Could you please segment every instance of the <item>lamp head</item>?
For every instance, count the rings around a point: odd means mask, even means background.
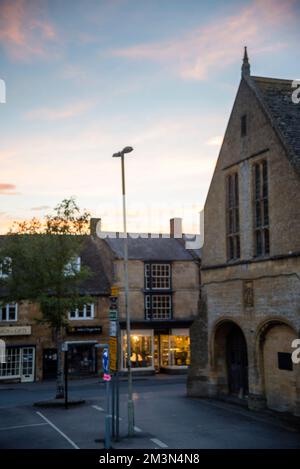
[[[124,154],[129,153],[133,151],[133,148],[131,146],[127,146],[122,150],[121,154],[122,153]]]

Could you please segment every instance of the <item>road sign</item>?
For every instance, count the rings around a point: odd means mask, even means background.
[[[119,288],[116,286],[112,286],[111,289],[111,296],[116,297],[119,295]]]
[[[110,337],[109,341],[110,353],[110,371],[112,372],[116,372],[117,370],[117,337]]]
[[[117,323],[114,319],[114,321],[110,321],[110,337],[116,337],[117,335]]]
[[[109,310],[109,319],[112,321],[117,321],[118,317],[118,311],[116,310]]]
[[[108,348],[104,348],[103,350],[102,359],[102,365],[104,374],[109,374],[109,355]]]

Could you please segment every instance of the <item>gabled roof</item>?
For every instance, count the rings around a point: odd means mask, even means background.
[[[300,104],[293,103],[292,95],[295,90],[292,86],[292,80],[277,79],[265,77],[249,76],[245,77],[246,81],[253,90],[267,115],[268,115],[273,127],[281,141],[286,151],[288,159],[296,171],[300,176]]]
[[[159,261],[191,261],[196,258],[184,247],[184,245],[175,238],[141,238],[143,237],[133,238],[128,237],[128,258],[132,260]],[[113,252],[116,258],[123,259],[124,253],[124,238],[104,238],[105,241]]]

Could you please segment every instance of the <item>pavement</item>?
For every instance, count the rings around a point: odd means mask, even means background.
[[[281,419],[279,415],[254,412],[236,405],[215,400],[188,398],[186,394],[185,376],[169,376],[159,375],[152,377],[140,377],[134,380],[135,434],[134,438],[127,438],[127,383],[123,380],[120,385],[120,430],[121,438],[119,442],[112,442],[112,447],[120,449],[218,449],[261,449],[300,449],[300,433],[297,427]],[[22,383],[11,385],[0,385],[0,448],[15,449],[54,448],[99,449],[103,448],[105,414],[105,384],[94,379],[69,382],[70,399],[85,399],[85,404],[67,409],[61,408],[35,408],[33,402],[53,399],[55,391],[55,382],[29,383]]]

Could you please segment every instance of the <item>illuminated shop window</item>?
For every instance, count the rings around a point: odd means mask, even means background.
[[[187,335],[176,335],[176,331],[173,331],[174,335],[160,335],[160,366],[164,367],[185,366],[190,365],[190,338],[187,332],[185,334]]]
[[[133,331],[131,337],[131,364],[133,369],[139,369],[153,367],[153,336],[152,331],[145,331],[141,332],[137,331]],[[127,336],[125,332],[123,335],[123,345],[122,349],[123,353],[123,359],[122,364],[124,369],[128,368],[127,367]]]

